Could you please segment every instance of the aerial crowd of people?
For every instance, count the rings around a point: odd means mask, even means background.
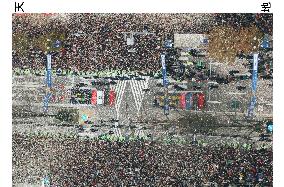
[[[209,146],[166,144],[159,142],[141,140],[120,142],[116,141],[103,141],[66,136],[62,134],[57,137],[33,136],[13,132],[13,183],[35,183],[47,177],[51,186],[63,187],[78,186],[99,186],[103,187],[146,186],[175,186],[179,187],[194,186],[227,186],[231,185],[272,186],[273,179],[272,162],[273,149],[257,149],[253,147],[251,149],[235,148],[222,145]],[[272,34],[271,23],[264,15],[226,14],[61,14],[50,14],[46,15],[38,14],[32,16],[24,15],[13,15],[13,46],[12,57],[13,69],[16,74],[23,70],[37,74],[44,75],[46,64],[46,55],[51,47],[55,49],[52,53],[52,69],[61,70],[68,74],[72,73],[114,71],[120,75],[124,72],[141,73],[153,76],[158,73],[161,79],[161,69],[160,54],[168,50],[165,46],[165,40],[174,40],[174,33],[208,33],[211,27],[226,23],[233,27],[240,26],[247,26],[253,21],[266,33]],[[209,76],[217,82],[227,84],[232,81],[239,81],[230,75],[224,77],[210,72],[208,67],[191,65],[177,65],[183,69],[168,69],[171,74],[176,74],[173,78],[198,81],[208,80]],[[174,65],[178,57],[178,53],[172,51],[174,58]],[[192,59],[201,60],[190,51]],[[244,54],[235,54],[242,58]],[[179,71],[183,72],[180,76]]]
[[[51,31],[58,33],[64,33],[64,43],[58,55],[54,55],[54,67],[57,68],[69,69],[81,71],[94,70],[98,71],[108,69],[135,70],[155,70],[160,69],[159,58],[162,42],[167,34],[165,33],[173,34],[174,30],[180,31],[183,27],[182,23],[187,24],[186,15],[181,15],[169,16],[161,14],[150,15],[146,14],[75,14],[70,17],[71,20],[62,23],[52,19],[49,24],[33,25],[32,20],[28,17],[16,17],[13,22],[14,34],[19,34],[23,37],[29,38],[33,37],[36,38],[46,34]],[[28,52],[23,55],[20,50],[13,50],[13,67],[28,67],[36,69],[44,67],[45,57],[45,50],[29,41],[28,40]],[[131,36],[125,32],[131,32],[141,32],[143,34],[133,34],[134,42],[131,46],[127,45],[126,38]],[[170,25],[172,19],[183,19],[178,24]],[[133,49],[136,52],[128,52]]]
[[[37,179],[41,179],[48,175],[51,186],[147,186],[178,186],[182,187],[191,186],[204,186],[209,185],[226,186],[230,185],[272,186],[273,177],[272,164],[272,151],[270,148],[266,149],[247,149],[228,147],[219,145],[211,146],[184,145],[172,144],[167,145],[160,142],[144,141],[139,140],[126,142],[110,141],[101,141],[90,139],[82,139],[78,137],[67,137],[64,135],[54,138],[44,136],[40,137],[36,136],[28,136],[20,134],[13,134],[13,167],[19,167],[13,175],[13,181],[16,182],[32,181],[31,176],[37,176]]]
[[[13,68],[37,70],[41,70],[45,68],[46,58],[46,54],[53,45],[58,44],[56,53],[53,53],[52,67],[56,70],[60,68],[67,71],[77,71],[79,72],[92,71],[113,70],[138,71],[147,73],[152,72],[156,72],[161,69],[160,60],[160,54],[165,51],[165,41],[170,39],[173,43],[175,33],[208,33],[212,27],[222,24],[229,24],[233,27],[239,26],[247,26],[252,23],[259,24],[262,29],[269,28],[272,21],[264,16],[249,14],[204,14],[65,14],[59,19],[60,14],[52,17],[53,14],[49,15],[34,14],[33,16],[25,15],[20,16],[14,15],[13,20]],[[134,39],[134,43],[127,45],[127,39]],[[51,40],[51,44],[46,43]],[[266,32],[272,32],[271,29]]]

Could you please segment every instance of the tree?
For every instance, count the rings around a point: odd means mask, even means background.
[[[40,49],[45,52],[54,51],[59,51],[61,49],[62,45],[61,45],[58,47],[57,47],[54,45],[57,40],[61,42],[63,42],[65,38],[65,34],[63,33],[53,32],[51,32],[34,39],[35,46],[39,48]]]
[[[12,38],[12,50],[16,52],[16,54],[17,54],[21,57],[26,55],[28,51],[29,45],[29,38],[23,33],[13,33]]]
[[[249,54],[257,51],[260,45],[261,41],[263,37],[263,33],[255,26],[237,28],[226,26],[219,26],[212,29],[209,34],[209,38],[208,53],[210,57],[221,62],[230,63],[236,62],[235,61],[236,56],[239,52],[243,52],[245,54]]]

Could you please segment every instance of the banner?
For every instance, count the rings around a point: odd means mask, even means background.
[[[47,93],[44,97],[43,101],[44,103],[44,107],[43,108],[44,112],[47,112],[48,111],[48,107],[49,99],[51,98],[52,94],[51,93]]]
[[[102,105],[104,102],[104,92],[102,91],[97,91],[97,103],[98,105]]]
[[[166,67],[165,60],[165,56],[163,53],[161,56],[162,69],[163,81],[164,88],[165,87],[169,86],[168,85],[168,83],[166,73]]]
[[[114,90],[110,90],[109,95],[109,104],[110,106],[114,106],[115,102],[115,99],[116,95]]]
[[[163,53],[161,56],[162,70],[163,80],[163,84],[166,89],[168,87],[168,83],[166,75],[166,67],[165,60],[165,56]],[[164,115],[169,115],[169,102],[168,93],[165,94],[164,103]]]
[[[204,108],[205,96],[203,93],[199,93],[198,95],[197,93],[198,99],[197,103],[198,109],[203,109]]]
[[[169,115],[169,100],[167,95],[164,99],[164,115]]]
[[[47,69],[51,69],[51,54],[47,54]]]
[[[52,85],[52,81],[51,74],[52,74],[51,70],[47,70],[47,74],[46,81],[48,87],[50,88]]]
[[[46,71],[46,83],[48,88],[51,88],[52,84],[51,76],[52,72],[51,65],[51,55],[49,54],[47,54],[47,58]],[[47,112],[48,111],[48,107],[49,99],[50,99],[52,95],[49,91],[44,97],[44,107],[43,105],[44,112]]]
[[[52,72],[51,65],[51,55],[49,54],[47,54],[47,69],[46,70],[47,72],[46,77],[47,75],[46,79],[46,83],[48,87],[51,87],[52,83],[51,76]]]
[[[181,109],[185,109],[186,107],[186,93],[182,93],[180,97],[180,105]]]
[[[248,117],[253,117],[253,112],[256,102],[256,96],[253,96],[251,99],[251,101],[249,107],[248,113]]]
[[[109,103],[109,93],[110,95],[109,91],[111,91],[109,89],[105,89],[104,92],[104,99],[103,97],[104,101],[104,105],[108,105]]]
[[[162,97],[161,97],[163,109],[164,109],[164,115],[169,115],[169,95],[167,91],[166,91]]]
[[[185,97],[186,97],[186,110],[190,110],[192,108],[193,104],[193,94],[191,93],[187,93]]]
[[[91,103],[92,105],[96,105],[97,103],[97,91],[95,90],[92,91]]]
[[[257,82],[258,76],[257,78],[258,68],[258,54],[254,54],[253,57],[253,65],[252,80],[252,90],[254,94],[256,91],[257,86]]]
[[[248,117],[252,117],[253,116],[253,112],[256,102],[256,96],[257,82],[258,76],[257,78],[258,64],[258,54],[254,54],[253,57],[253,64],[252,81],[252,90],[253,96],[252,96],[248,111]]]

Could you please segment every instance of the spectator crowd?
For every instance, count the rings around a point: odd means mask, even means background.
[[[161,69],[160,56],[162,52],[167,52],[167,59],[168,73],[176,80],[192,80],[201,81],[208,80],[209,74],[209,69],[201,68],[196,68],[192,65],[184,67],[181,62],[177,60],[181,52],[177,49],[165,49],[165,41],[169,40],[174,41],[174,34],[179,33],[210,33],[210,30],[216,26],[226,25],[234,28],[245,27],[249,27],[252,23],[259,28],[265,33],[272,34],[272,16],[269,14],[26,14],[20,15],[14,14],[13,19],[13,72],[17,74],[31,74],[45,75],[46,57],[49,48],[57,42],[61,43],[56,51],[52,53],[52,70],[61,72],[64,75],[77,74],[86,75],[92,75],[104,77],[109,75],[109,72],[116,75],[135,74],[140,74],[153,76],[158,74],[161,78]],[[197,58],[193,48],[190,53],[194,58],[192,62],[196,63],[200,62],[205,63],[206,59],[198,57]],[[228,83],[230,78],[228,77],[216,77],[218,83]],[[135,40],[132,46],[127,44],[127,38]],[[173,65],[181,69],[172,68]],[[46,43],[51,40],[51,44]],[[263,64],[259,64],[261,69]]]
[[[64,21],[56,19],[48,18],[33,24],[34,20],[42,15],[14,16],[13,23],[13,35],[20,37],[22,39],[14,40],[14,45],[22,45],[20,50],[16,46],[13,50],[13,67],[40,69],[44,68],[45,56],[45,50],[37,45],[32,41],[51,32],[59,33],[63,33],[65,37],[59,54],[54,55],[54,68],[70,69],[81,71],[95,70],[97,71],[109,69],[127,70],[154,71],[160,69],[159,57],[165,37],[173,37],[174,32],[186,32],[193,27],[188,26],[193,24],[192,18],[197,17],[202,19],[202,15],[178,14],[85,14],[67,14],[68,19]],[[145,34],[134,34],[134,45],[131,46],[127,45],[126,37],[131,37],[123,32],[144,32]],[[209,20],[211,16],[203,16]],[[128,52],[133,49],[136,52]],[[48,17],[53,15],[44,15]],[[153,34],[146,34],[148,32]]]
[[[14,168],[13,181],[16,182],[32,181],[33,176],[37,176],[37,181],[48,175],[50,179],[51,186],[58,186],[62,187],[67,186],[103,186],[107,187],[114,186],[178,186],[182,187],[191,186],[227,186],[231,185],[272,186],[273,177],[272,170],[272,149],[257,149],[253,148],[249,150],[240,148],[235,148],[218,145],[212,146],[182,145],[172,144],[166,145],[161,143],[148,141],[113,142],[109,141],[101,141],[89,139],[83,139],[76,137],[66,137],[64,134],[56,138],[41,136],[30,136],[18,134],[13,134],[13,166]]]
[[[101,141],[61,135],[57,137],[33,136],[13,132],[13,183],[35,183],[48,176],[50,180],[51,186],[66,187],[80,186],[84,187],[95,186],[109,187],[140,186],[159,187],[174,186],[178,187],[195,186],[227,186],[231,185],[272,186],[272,149],[247,149],[227,147],[222,145],[211,146],[164,144],[157,142],[143,140],[121,142],[113,141]],[[122,14],[25,14],[19,15],[13,14],[13,43],[12,60],[14,73],[20,70],[29,70],[36,74],[44,75],[46,64],[46,54],[55,42],[57,46],[56,50],[52,52],[52,68],[56,70],[60,69],[67,74],[86,72],[117,71],[119,75],[125,72],[133,72],[153,75],[161,72],[160,54],[167,51],[164,41],[173,39],[175,33],[207,33],[216,25],[228,24],[234,27],[247,26],[253,22],[265,32],[272,34],[271,21],[268,14],[264,15],[260,14]],[[183,67],[179,64],[176,65],[182,69],[168,69],[168,72],[178,72],[175,79],[184,80],[189,79],[200,82],[207,80],[210,75],[217,82],[227,84],[233,80],[233,76],[221,77],[217,74],[209,72],[202,63],[197,68],[190,63]],[[139,34],[133,34],[134,45],[127,45],[127,38],[132,38],[131,34],[125,32],[139,32]],[[179,53],[171,50],[170,55],[174,56],[173,64],[177,61]],[[191,56],[195,56],[192,50]]]
[[[45,68],[46,56],[48,49],[46,42],[52,40],[50,46],[59,41],[59,48],[56,53],[53,53],[53,63],[52,65],[54,69],[62,69],[68,71],[85,71],[118,70],[148,72],[156,72],[160,70],[160,55],[164,50],[166,40],[174,40],[174,33],[208,33],[214,25],[228,24],[234,27],[239,26],[246,26],[254,23],[263,29],[270,26],[272,21],[269,16],[249,14],[26,14],[20,15],[14,14],[13,19],[13,68],[37,70],[41,70]],[[132,37],[124,32],[141,32],[133,35],[134,41],[134,45],[127,45],[127,39]]]

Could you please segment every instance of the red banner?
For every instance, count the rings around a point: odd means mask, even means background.
[[[180,96],[180,105],[181,109],[185,109],[186,107],[186,96],[185,98],[186,94],[184,93],[183,92]]]
[[[91,104],[96,105],[97,101],[97,91],[95,90],[92,91]]]
[[[203,93],[199,93],[198,96],[198,100],[197,105],[198,103],[197,107],[198,105],[198,109],[203,109],[204,108],[205,96]]]
[[[112,106],[115,104],[115,99],[116,95],[114,90],[110,90],[109,95],[109,105]]]

